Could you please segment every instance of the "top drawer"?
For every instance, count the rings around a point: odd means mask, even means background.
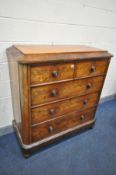
[[[108,63],[106,59],[102,60],[98,60],[94,61],[87,60],[89,61],[82,61],[77,63],[76,66],[76,78],[80,78],[94,76],[98,75],[97,76],[105,73],[106,71],[106,70]]]
[[[51,64],[49,65],[31,66],[31,84],[37,84],[49,82],[60,81],[58,80],[72,79],[74,75],[74,64],[72,63],[65,63],[63,64]]]
[[[35,84],[40,84],[45,83],[58,81],[63,80],[67,80],[75,78],[79,78],[88,77],[97,76],[105,73],[108,63],[106,59],[102,59],[102,60],[86,60],[75,63],[68,63],[56,64],[40,65],[31,65],[30,70],[30,80],[32,85]]]

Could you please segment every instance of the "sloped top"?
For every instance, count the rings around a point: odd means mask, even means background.
[[[103,50],[92,47],[87,46],[83,45],[14,45],[14,47],[18,49],[18,50],[24,54],[40,54],[55,53],[81,53],[96,52],[106,52],[106,50]]]
[[[8,60],[10,61],[10,58],[14,59],[14,60],[23,64],[39,63],[52,62],[59,62],[61,61],[66,62],[83,59],[94,59],[111,58],[112,56],[108,51],[87,46],[83,45],[15,45],[7,49],[7,55],[12,55],[12,57],[8,56]]]

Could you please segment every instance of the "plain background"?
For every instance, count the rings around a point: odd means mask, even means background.
[[[106,49],[114,55],[112,60],[110,66],[106,80],[102,93],[102,98],[116,93],[116,75],[115,71],[116,67],[116,61],[115,57],[116,53],[116,0],[10,0],[0,0],[0,128],[7,126],[11,124],[13,118],[12,107],[11,94],[9,77],[7,60],[5,52],[7,48],[16,43],[21,44],[85,44],[99,48]]]

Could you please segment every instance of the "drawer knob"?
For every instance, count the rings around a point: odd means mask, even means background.
[[[85,118],[84,114],[83,116],[82,114],[80,117],[81,120],[84,120]]]
[[[92,86],[91,82],[90,84],[89,82],[86,87],[88,89],[90,89]]]
[[[55,109],[50,109],[49,112],[49,114],[54,115],[55,113]]]
[[[53,97],[57,96],[57,91],[56,90],[52,90],[51,94]]]
[[[91,73],[95,72],[96,69],[95,66],[91,66],[90,71]]]
[[[53,71],[52,74],[53,77],[57,77],[58,76],[58,72],[57,71]]]
[[[82,104],[87,105],[88,100],[87,99],[82,102],[84,103]]]
[[[49,126],[48,130],[51,134],[52,133],[54,129],[53,128],[52,126]]]

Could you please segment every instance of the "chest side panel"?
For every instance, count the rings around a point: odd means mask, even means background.
[[[20,97],[19,82],[20,82],[19,77],[19,73],[18,64],[15,59],[14,49],[12,47],[8,52],[7,50],[8,62],[9,69],[10,81],[11,93],[12,97],[13,113],[15,124],[17,125],[18,131],[22,137],[22,125],[21,112]]]

